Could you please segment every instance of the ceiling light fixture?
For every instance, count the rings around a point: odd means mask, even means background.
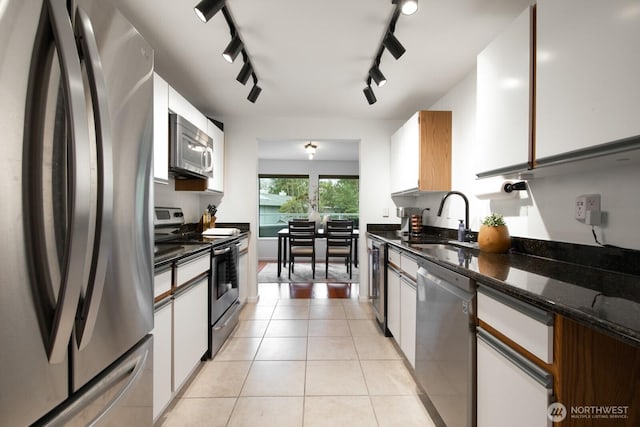
[[[385,49],[397,60],[407,51],[394,35],[396,24],[401,13],[410,14],[414,12],[417,8],[417,0],[390,0],[394,6],[392,14],[384,34],[381,44],[378,49],[372,65],[368,73],[366,80],[366,86],[363,90],[365,96],[370,106],[378,101],[377,100],[371,86],[372,79],[379,88],[386,84],[387,80],[380,70],[381,59]]]
[[[252,73],[252,68],[251,63],[247,61],[248,62],[244,62],[244,64],[239,73],[236,79],[239,82],[245,86],[247,82]]]
[[[310,141],[309,143],[308,143],[304,146],[305,150],[308,155],[308,159],[311,160],[312,160],[316,152],[317,146]]]
[[[243,44],[239,36],[236,34],[230,41],[222,55],[225,60],[230,63],[233,63],[236,58],[242,49]]]
[[[387,82],[386,78],[380,70],[379,65],[375,65],[370,69],[369,74],[370,76],[376,84],[379,87],[383,86]]]
[[[404,47],[397,38],[396,38],[392,32],[388,32],[385,37],[383,41],[383,45],[396,60],[400,58],[406,51]]]
[[[415,13],[417,11],[418,7],[418,1],[416,0],[400,0],[399,3],[401,12],[405,15],[411,15]]]
[[[218,12],[221,10],[229,28],[231,39],[222,55],[227,62],[233,63],[241,52],[243,59],[243,65],[235,80],[246,86],[249,77],[253,77],[254,84],[247,98],[250,102],[255,103],[262,90],[258,85],[258,79],[254,68],[249,57],[249,54],[242,40],[229,10],[225,4],[225,0],[203,0],[194,8],[197,16],[202,20],[206,22]]]
[[[199,19],[206,23],[218,12],[223,8],[225,4],[225,0],[203,0],[194,7],[195,13]]]
[[[252,88],[249,93],[247,98],[250,102],[255,103],[262,90],[258,85],[258,81],[256,76],[257,75],[253,74],[254,84]]]
[[[377,99],[371,87],[369,82],[367,86],[363,89],[364,94],[369,104],[370,105],[371,105],[377,102]]]

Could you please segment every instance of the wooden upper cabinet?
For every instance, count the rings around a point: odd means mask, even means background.
[[[451,145],[452,113],[448,111],[418,111],[405,124],[392,135],[390,158],[391,194],[409,194],[422,191],[449,191],[451,187]]]
[[[477,177],[493,176],[523,171],[531,168],[533,153],[533,91],[534,83],[533,56],[535,41],[535,6],[531,6],[524,11],[477,56],[477,142],[479,147],[476,168]]]
[[[540,166],[588,156],[606,155],[609,150],[623,151],[630,144],[638,148],[640,144],[640,16],[638,12],[638,0],[601,1],[597,0],[539,0],[537,4],[536,113],[536,161]]]

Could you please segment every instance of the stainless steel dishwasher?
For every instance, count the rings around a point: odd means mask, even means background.
[[[417,280],[417,299],[416,354],[415,373],[418,381],[425,394],[421,397],[436,423],[452,427],[476,425],[475,392],[476,371],[475,367],[476,353],[475,327],[476,321],[476,285],[473,280],[427,260],[421,260]]]

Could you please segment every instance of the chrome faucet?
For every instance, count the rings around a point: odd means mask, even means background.
[[[449,196],[453,195],[457,195],[463,198],[465,205],[465,230],[464,241],[468,241],[468,235],[470,231],[469,226],[469,203],[467,198],[462,192],[454,191],[448,191],[445,195],[441,201],[438,211],[437,216],[441,216],[445,201]]]

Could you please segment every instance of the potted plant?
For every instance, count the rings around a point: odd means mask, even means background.
[[[494,213],[484,218],[478,234],[478,244],[481,251],[493,253],[502,253],[508,251],[511,245],[510,236],[503,217],[501,214]]]

